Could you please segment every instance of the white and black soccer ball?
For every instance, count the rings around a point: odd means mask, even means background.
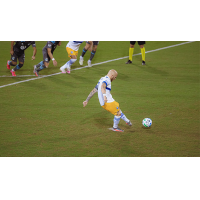
[[[142,123],[144,127],[150,127],[152,124],[152,120],[150,118],[147,118],[143,119]]]

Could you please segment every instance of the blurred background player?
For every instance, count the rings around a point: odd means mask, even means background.
[[[130,41],[129,56],[129,60],[125,63],[127,64],[131,64],[132,62],[132,56],[134,52],[134,48],[136,41]],[[145,46],[144,48],[145,41],[138,41],[138,45],[140,46],[142,57],[142,65],[145,65]]]
[[[61,41],[48,41],[47,43],[42,50],[43,56],[43,61],[42,61],[36,65],[34,65],[34,67],[33,74],[34,72],[37,77],[39,75],[39,71],[43,70],[44,68],[48,68],[49,64],[50,59],[51,60],[53,61],[53,65],[56,66],[57,66],[57,62],[53,56],[53,53],[56,48],[56,47],[61,45]]]
[[[113,126],[112,130],[114,131],[123,132],[118,126],[120,119],[123,119],[126,123],[127,125],[132,126],[132,124],[128,118],[124,115],[119,107],[119,103],[115,101],[112,97],[111,92],[110,94],[111,88],[111,82],[117,78],[118,73],[115,70],[111,69],[106,76],[101,78],[98,83],[95,87],[90,93],[87,98],[83,103],[84,108],[88,103],[88,102],[97,91],[100,104],[104,109],[110,112],[114,115]]]
[[[61,67],[60,66],[60,70],[62,73],[66,73],[66,70],[64,69],[67,69],[67,73],[70,74],[71,66],[72,64],[76,62],[78,54],[78,52],[80,45],[84,42],[82,41],[69,41],[67,45],[66,46],[66,50],[68,54],[68,56],[70,59],[68,62]]]
[[[16,76],[15,71],[19,70],[23,65],[25,60],[25,54],[24,52],[31,44],[33,48],[33,53],[32,60],[34,60],[36,55],[37,50],[36,47],[35,41],[11,41],[11,52],[10,50],[11,58],[11,62],[9,59],[7,62],[7,69],[10,69],[10,66],[17,66],[10,71],[12,75],[12,76]],[[19,60],[19,64],[17,64],[17,59]]]
[[[82,53],[79,60],[79,64],[82,65],[83,65],[84,58],[83,60],[83,58],[85,54],[87,51],[88,50],[91,48],[92,48],[91,55],[90,54],[90,59],[88,61],[88,67],[91,67],[92,66],[91,62],[96,52],[98,44],[99,44],[99,41],[88,41],[87,40],[86,45],[82,51]]]

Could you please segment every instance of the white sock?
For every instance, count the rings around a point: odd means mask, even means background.
[[[60,68],[62,69],[66,69],[67,67],[71,67],[71,65],[78,59],[71,59]]]
[[[62,70],[66,69],[66,65],[67,63],[63,65],[60,69]]]
[[[76,63],[74,62],[78,59],[71,59],[67,62],[70,67],[73,63]]]
[[[127,124],[129,121],[129,120],[122,112],[121,115],[121,119],[123,119]]]
[[[114,121],[113,119],[114,124],[113,122],[113,128],[118,128],[118,126],[121,116],[114,116]]]

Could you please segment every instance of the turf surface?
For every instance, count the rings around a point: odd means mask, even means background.
[[[199,57],[199,41],[153,52],[146,53],[146,66],[141,66],[141,55],[133,56],[133,64],[126,65],[127,58],[102,64],[100,62],[128,56],[129,41],[111,42],[100,41],[97,51],[92,63],[100,63],[90,68],[85,68],[72,71],[70,75],[66,74],[60,74],[39,79],[32,77],[0,77],[0,87],[33,78],[33,80],[0,88],[0,157],[106,157],[200,157],[200,129],[199,122],[200,118],[199,89],[200,78]],[[118,77],[112,84],[112,94],[115,100],[119,102],[123,112],[132,122],[134,126],[128,127],[122,119],[118,126],[125,131],[121,133],[108,130],[112,125],[114,116],[101,108],[96,93],[84,109],[82,103],[101,77],[106,75],[110,69],[118,70]],[[24,67],[15,73],[17,75],[33,75],[33,65],[39,63],[42,59],[42,49],[46,42],[36,42],[37,48],[36,60],[31,60],[33,50],[30,46],[25,52],[26,57]],[[57,68],[50,62],[49,68],[41,71],[40,75],[49,75],[59,72],[59,67],[69,60],[65,48],[67,42],[63,41],[61,46],[55,50],[54,56],[58,63]],[[5,64],[10,57],[10,42],[0,42],[0,76],[10,76],[11,74]],[[152,50],[181,43],[176,41],[158,42],[146,42],[146,52]],[[142,119],[148,117],[154,121],[150,129],[142,128]],[[87,51],[84,61],[84,67],[91,54]],[[136,43],[134,54],[140,53],[139,47]],[[79,68],[78,59],[71,69]],[[85,44],[83,43],[79,51],[79,56]]]

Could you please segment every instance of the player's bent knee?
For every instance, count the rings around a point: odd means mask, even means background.
[[[116,116],[121,116],[121,110],[119,108],[119,111],[118,111]]]
[[[75,55],[71,55],[72,60],[73,59],[77,59],[77,56]]]
[[[23,67],[23,63],[19,63],[19,68]]]
[[[94,45],[93,47],[93,51],[96,51],[97,49],[97,45]]]
[[[49,64],[50,63],[44,62],[45,67],[48,68]]]

